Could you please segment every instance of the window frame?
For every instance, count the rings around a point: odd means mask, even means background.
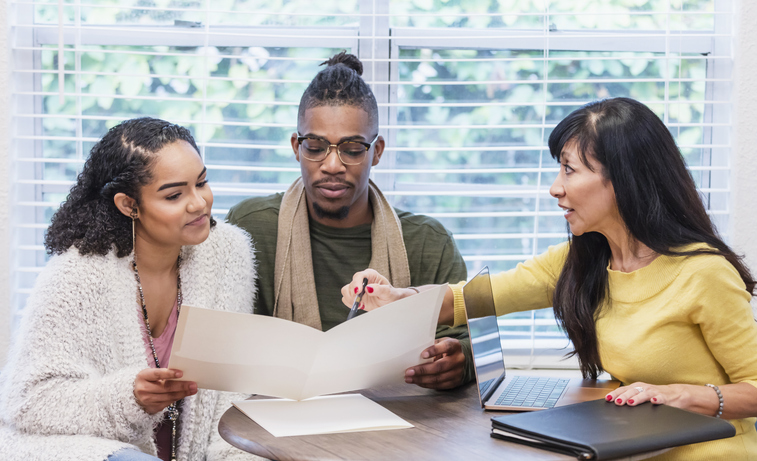
[[[392,57],[398,57],[401,49],[428,48],[624,52],[693,53],[715,57],[707,60],[706,108],[704,118],[704,142],[710,162],[703,176],[702,186],[707,204],[718,202],[713,214],[729,214],[728,197],[720,194],[716,200],[708,191],[729,192],[729,180],[713,180],[713,169],[729,170],[730,156],[729,122],[721,130],[720,121],[727,120],[730,109],[730,89],[713,81],[730,79],[730,60],[719,58],[727,55],[721,40],[714,40],[709,32],[674,34],[657,31],[551,30],[545,38],[543,30],[463,29],[425,29],[390,26],[389,0],[359,0],[360,17],[358,26],[333,27],[333,35],[325,35],[320,27],[237,27],[205,25],[195,28],[171,26],[91,26],[78,24],[61,26],[33,24],[34,4],[18,3],[14,5],[17,22],[13,27],[15,67],[41,69],[40,52],[34,50],[47,44],[79,47],[88,45],[209,47],[214,46],[302,47],[302,37],[308,37],[308,46],[353,49],[365,64],[364,77],[372,86],[379,104],[380,120],[388,144],[381,164],[373,170],[371,177],[390,198],[396,194],[397,158],[397,86],[392,83],[399,81],[399,69]],[[20,177],[42,178],[42,161],[25,161],[19,152],[33,152],[35,159],[42,159],[42,118],[41,73],[37,72],[31,80],[14,77],[16,88],[15,107],[32,107],[32,114],[15,113],[13,119],[14,185],[17,197],[32,198],[14,203],[14,216],[23,217],[22,222],[34,221],[35,225],[14,225],[12,233],[14,272],[39,272],[44,259],[39,245],[16,244],[27,228],[39,234],[44,228],[42,192],[47,188],[66,192],[71,185],[44,181],[16,180]],[[731,0],[716,0],[715,35],[731,34]],[[499,260],[523,261],[536,253],[536,241],[540,236],[537,220],[533,234],[512,234],[505,238],[534,238],[532,255],[501,255]],[[214,190],[218,193],[262,193],[279,191],[275,189],[222,185]],[[80,109],[73,118],[77,119],[77,162],[83,162],[82,113]],[[535,326],[548,325],[548,320],[536,318],[533,314],[530,320],[502,320],[502,325],[520,325],[526,321]],[[18,296],[28,294],[30,289],[20,289],[12,281],[12,306],[18,306]],[[495,260],[492,255],[466,256],[466,262]],[[538,184],[534,197],[548,197],[548,185]],[[712,146],[728,149],[728,155],[713,155]],[[533,358],[537,340],[532,327],[531,354]],[[80,71],[80,51],[76,50],[76,74]],[[536,209],[535,216],[560,213]],[[459,240],[482,238],[471,234],[463,234]],[[203,159],[206,147],[214,144],[199,142]],[[210,170],[225,166],[208,164]],[[561,366],[548,359],[548,366]],[[499,239],[505,234],[487,235]],[[628,35],[636,35],[638,39],[628,40]],[[551,170],[540,165],[538,171]],[[143,33],[134,35],[135,27]],[[31,250],[31,255],[19,254]]]

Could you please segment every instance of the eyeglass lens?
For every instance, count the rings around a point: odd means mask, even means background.
[[[366,147],[362,144],[354,142],[344,142],[337,145],[338,152],[344,163],[356,164],[361,162],[364,156],[367,151]],[[307,138],[302,141],[303,154],[308,158],[312,160],[323,160],[329,151],[330,143],[322,140]]]

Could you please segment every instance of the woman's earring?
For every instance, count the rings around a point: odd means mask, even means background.
[[[135,255],[136,255],[136,250],[135,252],[136,244],[136,239],[135,226],[136,220],[138,216],[138,212],[136,207],[133,207],[131,211],[130,216],[132,220],[132,235],[133,245],[132,249]]]

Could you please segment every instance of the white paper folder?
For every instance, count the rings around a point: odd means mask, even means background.
[[[340,395],[315,397],[302,401],[297,401],[276,399],[235,401],[233,405],[275,437],[296,436],[319,434],[399,429],[410,428],[414,426],[378,404],[359,394],[344,394]]]
[[[444,285],[395,302],[352,319],[324,332],[293,322],[266,316],[218,311],[183,305],[180,315],[170,358],[170,367],[184,371],[183,380],[195,381],[202,388],[273,396],[296,400],[301,400],[316,396],[404,382],[404,370],[423,362],[419,354],[433,343],[440,309],[446,289]]]

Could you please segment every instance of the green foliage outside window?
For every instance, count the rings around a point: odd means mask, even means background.
[[[392,127],[393,167],[407,170],[394,175],[394,205],[419,213],[435,213],[454,234],[510,234],[516,237],[457,240],[462,253],[468,257],[471,274],[486,262],[494,272],[514,267],[519,256],[565,240],[565,223],[554,200],[546,194],[557,167],[544,147],[551,128],[572,110],[591,100],[625,95],[645,102],[668,123],[690,166],[709,166],[709,154],[703,146],[708,61],[705,56],[625,51],[569,51],[534,49],[456,49],[453,42],[436,47],[399,48],[390,65],[395,76]],[[289,136],[295,129],[298,99],[323,60],[344,48],[316,47],[303,40],[302,46],[286,48],[255,46],[197,47],[84,45],[77,51],[65,46],[65,98],[59,100],[58,48],[50,45],[39,51],[42,114],[57,116],[41,118],[42,135],[61,139],[44,139],[40,156],[73,159],[85,154],[107,129],[127,118],[150,115],[188,126],[202,145],[206,163],[221,167],[208,170],[213,187],[238,185],[263,191],[283,190],[300,172],[289,147]],[[390,27],[428,28],[523,30],[647,31],[664,30],[709,31],[715,27],[714,0],[489,0],[415,0],[389,2]],[[360,29],[359,1],[215,0],[211,1],[110,0],[97,2],[98,7],[76,7],[70,0],[63,3],[64,18],[72,25],[78,13],[86,26],[114,27],[139,25],[182,30],[177,24],[237,28],[256,26],[319,27],[327,36]],[[74,181],[80,163],[44,163],[41,179]],[[58,24],[57,2],[35,6],[35,21],[40,24]],[[216,194],[215,209],[226,209],[251,193],[232,190]],[[45,201],[60,202],[66,195],[60,188],[43,192]],[[561,338],[556,326],[537,326],[534,333]],[[503,194],[453,194],[463,189],[498,189]],[[483,217],[446,216],[451,213],[485,213],[494,210],[503,214]],[[475,255],[515,256],[510,259],[483,261]],[[509,329],[514,335],[533,330],[529,324]],[[437,194],[410,194],[419,187],[441,192]],[[550,318],[551,312],[536,312],[536,318]],[[700,184],[709,172],[694,173]],[[534,244],[534,229],[545,235]],[[80,135],[86,139],[80,146],[72,139]],[[417,172],[413,170],[441,169],[447,172]],[[542,16],[548,6],[549,24]],[[234,167],[261,167],[244,170]]]

